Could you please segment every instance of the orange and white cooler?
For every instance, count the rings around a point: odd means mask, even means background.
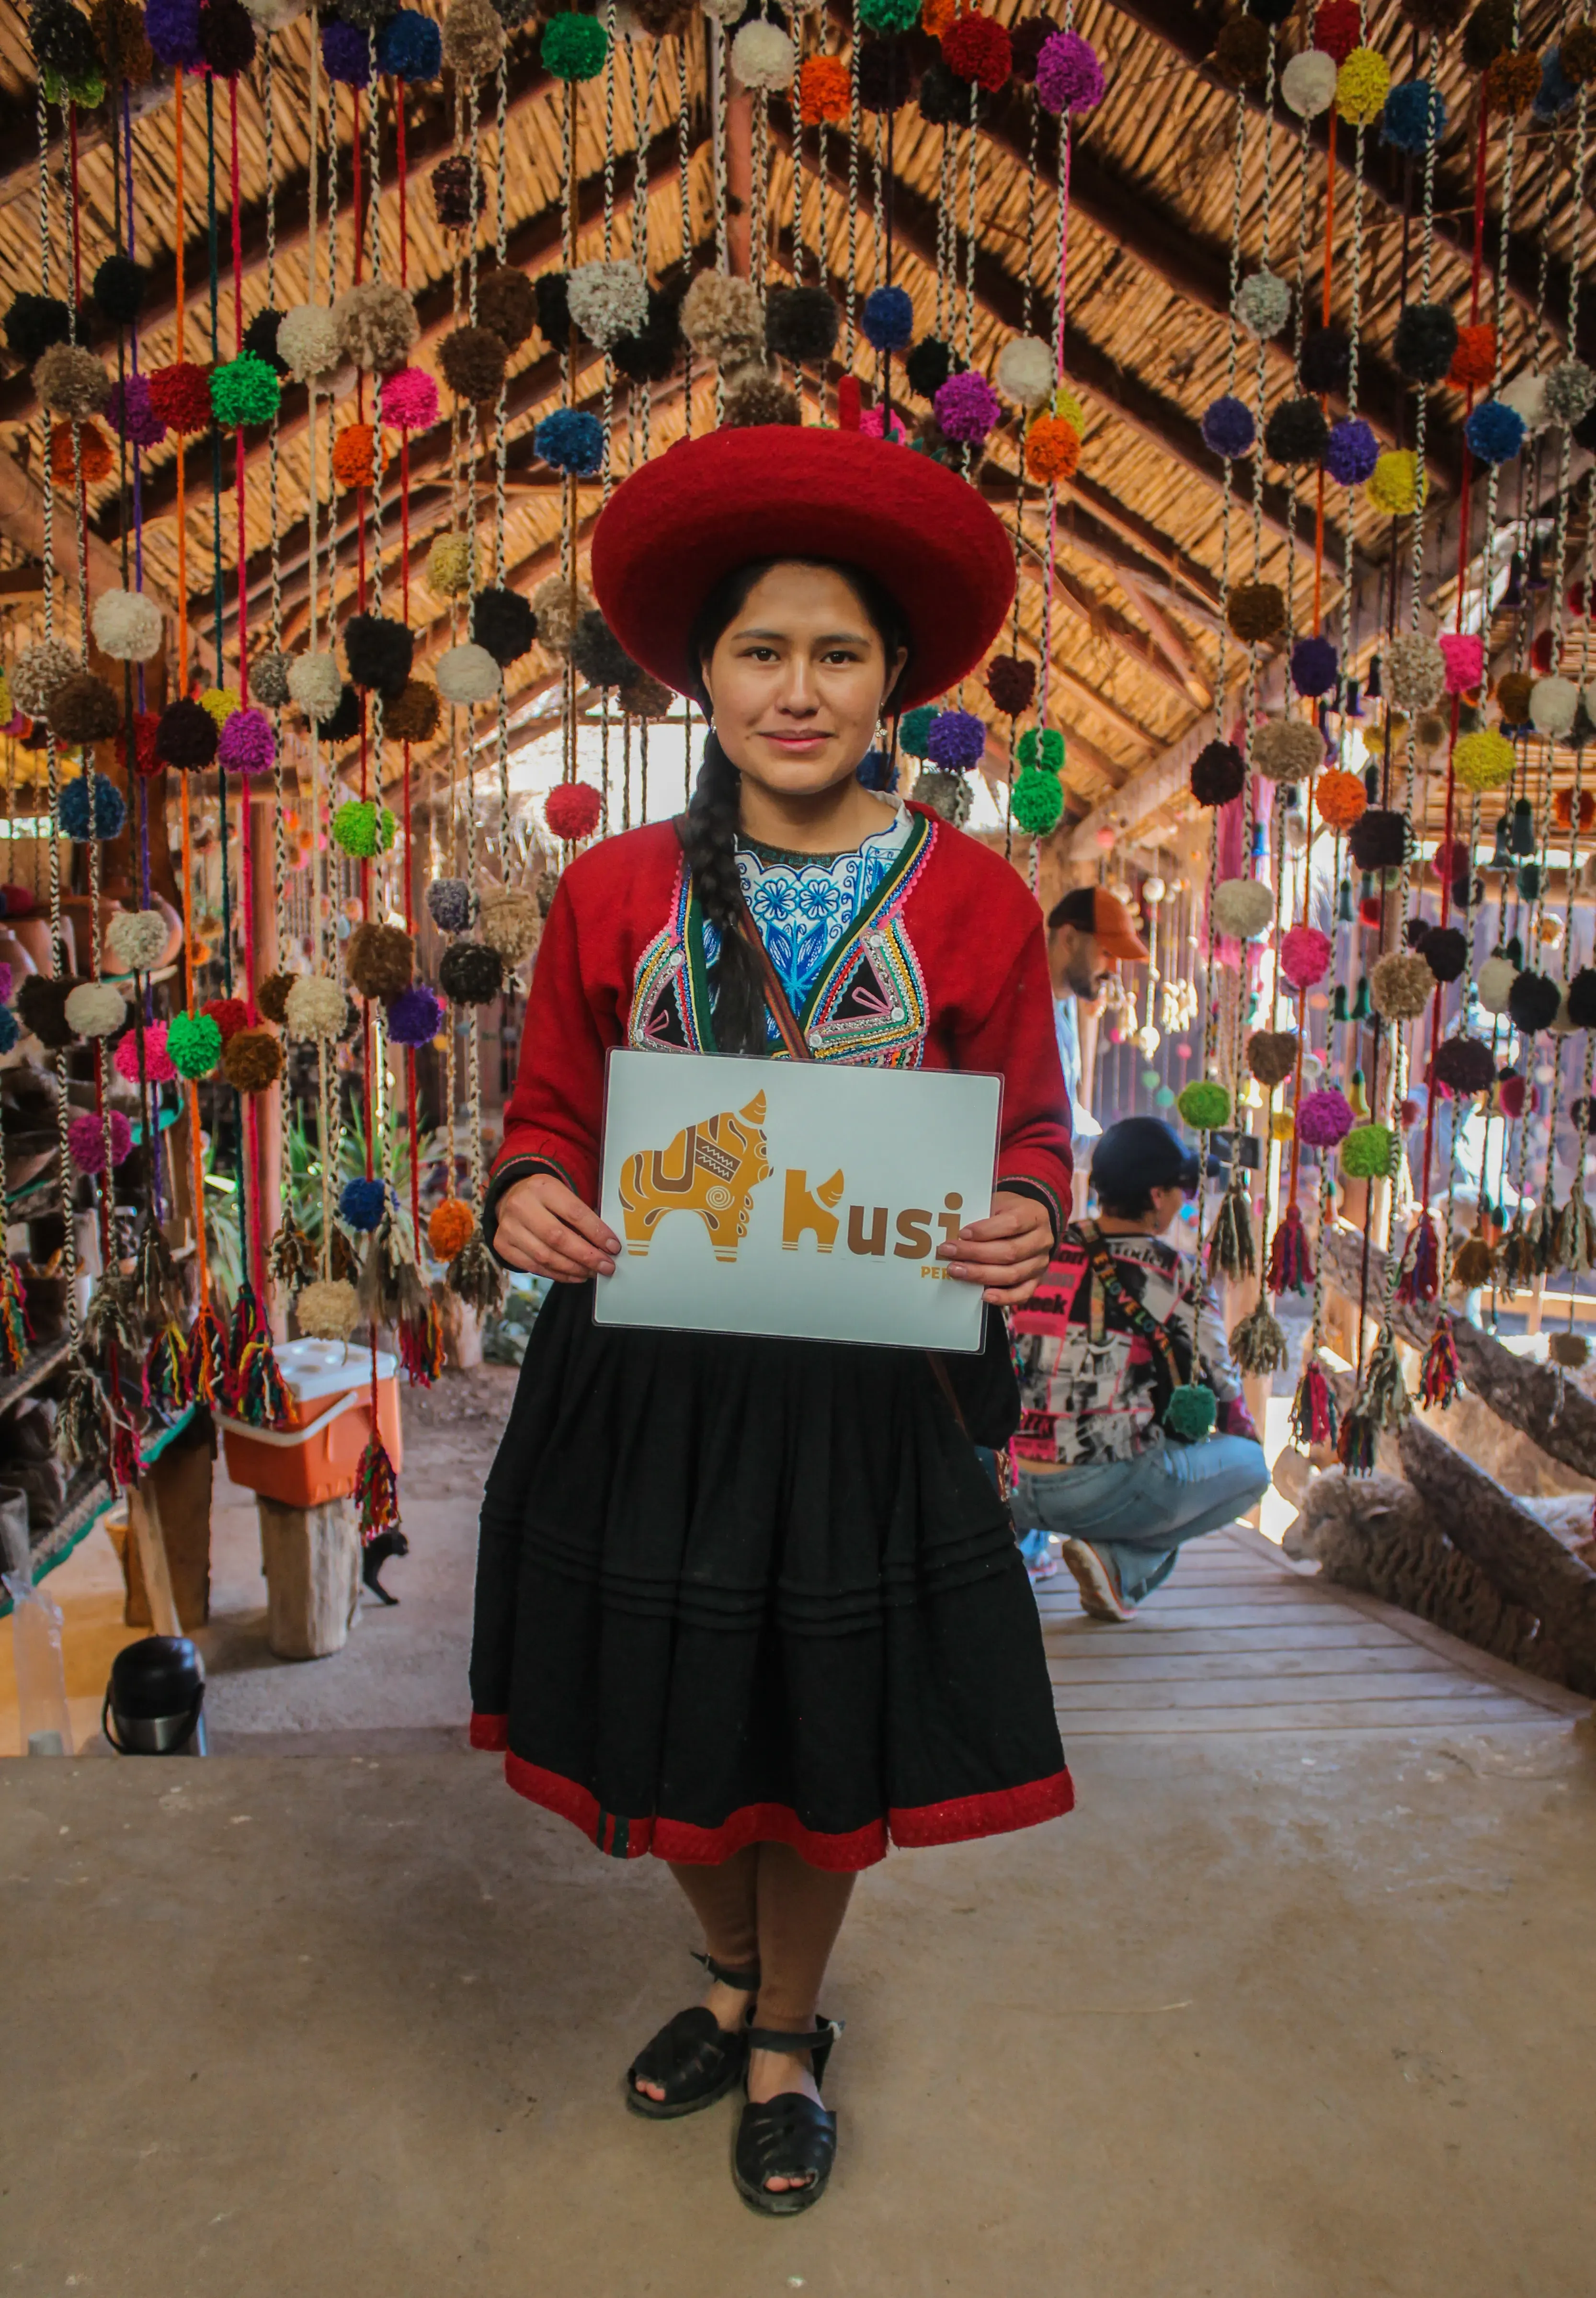
[[[368,1346],[302,1338],[277,1347],[277,1360],[291,1399],[287,1421],[282,1429],[261,1428],[219,1416],[228,1476],[236,1484],[283,1505],[303,1509],[352,1493],[372,1425],[372,1355]],[[402,1467],[402,1442],[395,1355],[380,1351],[376,1357],[377,1426],[395,1473]]]

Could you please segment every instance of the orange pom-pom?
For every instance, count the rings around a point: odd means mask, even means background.
[[[1493,325],[1486,322],[1459,326],[1458,343],[1448,375],[1448,383],[1460,389],[1490,385],[1494,376],[1496,366],[1496,333]]]
[[[63,421],[52,429],[50,446],[51,477],[54,484],[70,489],[76,485],[79,463],[85,484],[92,485],[110,475],[115,459],[109,442],[95,424],[91,421],[77,426]],[[74,432],[79,439],[78,461],[74,462]]]
[[[851,88],[848,67],[839,57],[819,54],[804,60],[798,82],[801,123],[811,126],[823,122],[842,122],[849,119],[851,109]]]
[[[477,1225],[470,1209],[458,1198],[449,1197],[434,1209],[428,1221],[428,1244],[434,1258],[444,1262],[451,1261],[470,1240]]]
[[[378,473],[379,436],[372,426],[354,423],[344,427],[335,440],[332,457],[334,475],[337,483],[345,489],[366,488],[375,485]],[[385,453],[381,459],[385,466]]]
[[[1071,424],[1056,416],[1040,416],[1031,426],[1026,435],[1025,458],[1027,471],[1037,479],[1050,483],[1071,476],[1079,466],[1080,444],[1079,434]]]
[[[959,0],[922,0],[922,22],[924,31],[939,40],[961,12]]]
[[[1314,787],[1314,797],[1322,822],[1334,831],[1350,831],[1366,811],[1369,798],[1360,776],[1337,768],[1321,773]]]
[[[1558,828],[1566,831],[1572,827],[1572,790],[1564,789],[1554,792],[1552,806],[1553,822]],[[1589,790],[1581,791],[1579,820],[1582,831],[1589,828],[1596,817],[1596,799]]]

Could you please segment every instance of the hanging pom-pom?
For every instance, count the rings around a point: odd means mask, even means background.
[[[1439,1248],[1433,1218],[1426,1208],[1407,1240],[1396,1295],[1398,1301],[1408,1305],[1428,1302],[1435,1299],[1440,1288]]]
[[[1405,1387],[1393,1335],[1389,1328],[1383,1331],[1367,1366],[1362,1390],[1343,1421],[1338,1446],[1339,1461],[1351,1476],[1372,1474],[1379,1434],[1398,1430],[1412,1411],[1412,1400]]]
[[[1210,1243],[1210,1274],[1236,1281],[1258,1273],[1251,1200],[1245,1188],[1232,1186],[1224,1191]]]
[[[1202,1441],[1212,1431],[1217,1417],[1217,1401],[1211,1389],[1199,1381],[1176,1387],[1163,1413],[1162,1426],[1179,1441],[1195,1443]]]
[[[1305,1294],[1314,1279],[1314,1269],[1299,1205],[1294,1202],[1288,1205],[1271,1244],[1266,1277],[1267,1290],[1277,1297],[1286,1293]]]
[[[1322,1367],[1316,1356],[1307,1360],[1294,1399],[1290,1417],[1290,1431],[1294,1444],[1302,1448],[1335,1445],[1337,1438],[1337,1414],[1335,1398]]]
[[[396,1477],[391,1460],[375,1427],[360,1459],[355,1490],[362,1542],[368,1545],[385,1533],[398,1531],[400,1520]]]
[[[344,1278],[335,1276],[328,1280],[315,1279],[304,1285],[294,1306],[300,1331],[308,1337],[340,1342],[347,1341],[360,1319],[359,1303],[353,1285]]]
[[[1288,1361],[1289,1351],[1284,1331],[1262,1302],[1240,1321],[1228,1336],[1235,1362],[1244,1375],[1266,1377],[1285,1368]]]
[[[1446,1408],[1454,1401],[1461,1387],[1461,1378],[1450,1317],[1443,1315],[1438,1320],[1424,1359],[1419,1385],[1419,1401],[1426,1408]]]

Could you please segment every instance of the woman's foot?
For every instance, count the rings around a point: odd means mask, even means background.
[[[820,2107],[823,2103],[812,2070],[812,2054],[794,2054],[757,2049],[749,2054],[747,2093],[750,2104],[763,2104],[782,2094],[798,2094]],[[807,2177],[791,2178],[771,2176],[763,2182],[767,2192],[779,2193],[813,2183]]]
[[[738,2037],[748,2021],[754,1999],[749,1989],[734,1988],[713,1980],[702,1999],[702,2006],[711,2012],[720,2030],[729,2037]],[[637,2094],[657,2103],[664,2103],[666,2095],[663,2083],[649,2080],[641,2075],[633,2079]]]

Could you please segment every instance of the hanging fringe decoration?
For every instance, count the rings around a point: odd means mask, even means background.
[[[277,1360],[269,1330],[262,1319],[244,1348],[235,1368],[229,1400],[233,1416],[256,1427],[281,1428],[287,1422],[291,1398]]]
[[[207,1299],[197,1313],[188,1343],[187,1380],[190,1401],[208,1408],[226,1401],[227,1369],[226,1337],[215,1310]]]
[[[28,1336],[23,1303],[15,1267],[8,1253],[0,1249],[0,1372],[12,1376],[22,1369],[28,1353]]]
[[[368,1245],[357,1290],[361,1313],[375,1325],[386,1325],[402,1332],[403,1326],[422,1318],[431,1303],[414,1257],[414,1247],[408,1229],[391,1202]]]
[[[143,1396],[146,1410],[175,1415],[191,1401],[188,1359],[183,1335],[175,1321],[169,1321],[158,1333],[148,1352],[143,1372]]]
[[[134,1294],[144,1314],[153,1318],[163,1314],[177,1282],[177,1268],[166,1238],[152,1213],[146,1211],[141,1222],[135,1247]]]
[[[1228,1336],[1235,1361],[1243,1374],[1264,1378],[1286,1367],[1289,1352],[1285,1333],[1263,1302],[1240,1321]]]
[[[1406,1390],[1393,1335],[1389,1327],[1383,1330],[1367,1365],[1362,1390],[1342,1422],[1337,1449],[1339,1461],[1350,1475],[1372,1474],[1379,1434],[1398,1429],[1411,1413],[1413,1401]]]
[[[362,1542],[368,1544],[384,1533],[398,1532],[400,1521],[396,1476],[386,1451],[375,1427],[361,1457],[355,1490]]]
[[[102,1352],[116,1347],[136,1362],[142,1354],[144,1343],[142,1322],[131,1282],[114,1269],[102,1277],[91,1299],[85,1320],[85,1338],[91,1350]]]
[[[478,1230],[457,1255],[448,1269],[447,1282],[451,1291],[482,1318],[496,1313],[503,1300],[503,1274]]]
[[[1596,1264],[1596,1224],[1578,1183],[1558,1222],[1555,1237],[1555,1266],[1575,1277],[1588,1274]]]
[[[1267,1290],[1277,1297],[1287,1292],[1303,1296],[1314,1282],[1315,1269],[1299,1206],[1294,1200],[1288,1204],[1270,1245],[1266,1280]]]
[[[1294,1443],[1299,1447],[1334,1445],[1336,1442],[1338,1416],[1334,1394],[1322,1368],[1315,1355],[1305,1365],[1291,1409],[1290,1426]]]
[[[1510,1302],[1520,1288],[1530,1284],[1536,1274],[1536,1249],[1521,1210],[1515,1214],[1512,1225],[1497,1254],[1496,1268],[1499,1283],[1503,1294]]]
[[[1228,1187],[1221,1200],[1211,1241],[1209,1266],[1211,1275],[1239,1281],[1258,1273],[1251,1200],[1244,1188]]]
[[[1559,1216],[1552,1194],[1551,1175],[1549,1170],[1545,1192],[1529,1219],[1526,1231],[1533,1250],[1532,1274],[1536,1275],[1551,1274],[1554,1269],[1556,1239]]]
[[[119,1492],[130,1491],[138,1484],[142,1472],[142,1467],[137,1434],[127,1419],[113,1414],[110,1463],[110,1482]]]
[[[1419,1401],[1428,1408],[1446,1408],[1454,1401],[1462,1384],[1450,1318],[1443,1314],[1438,1320],[1424,1360],[1419,1385]]]
[[[56,1451],[69,1467],[89,1467],[107,1459],[111,1445],[111,1407],[101,1382],[90,1368],[79,1364],[69,1376],[66,1393],[58,1415],[56,1431]]]
[[[422,1312],[401,1319],[397,1330],[399,1356],[411,1384],[429,1386],[441,1377],[444,1368],[444,1343],[442,1324],[436,1302],[429,1295]]]
[[[1407,1305],[1430,1302],[1437,1297],[1440,1281],[1438,1241],[1433,1219],[1426,1208],[1409,1236],[1395,1296],[1398,1302]]]
[[[268,1268],[272,1280],[294,1297],[318,1276],[318,1255],[314,1243],[297,1221],[291,1208],[285,1206],[278,1230],[269,1247]]]
[[[1492,1248],[1486,1239],[1477,1232],[1467,1237],[1454,1254],[1451,1275],[1453,1289],[1468,1292],[1483,1286],[1491,1281],[1494,1267],[1494,1258]]]
[[[230,1402],[245,1351],[255,1337],[260,1323],[260,1311],[252,1286],[245,1274],[236,1294],[227,1343],[227,1393]]]

